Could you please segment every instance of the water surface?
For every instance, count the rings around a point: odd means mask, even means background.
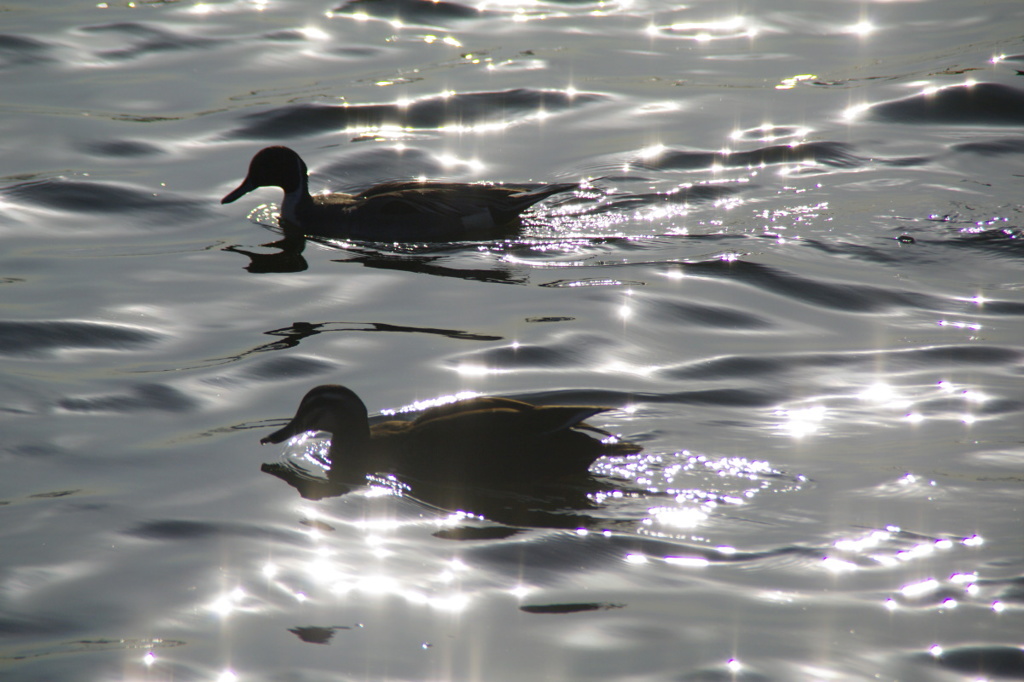
[[[1022,527],[1024,304],[1021,162],[1024,151],[1024,8],[1017,2],[758,3],[540,2],[252,2],[8,5],[0,38],[0,119],[5,141],[0,173],[2,432],[0,443],[0,672],[13,680],[1024,680]],[[266,470],[318,476],[315,442],[288,448],[258,446],[312,385],[345,383],[377,414],[466,392],[615,407],[592,422],[644,446],[643,455],[598,460],[590,484],[547,498],[481,494],[450,507],[386,480],[349,490],[296,488]],[[277,244],[277,190],[262,190],[226,207],[217,203],[242,177],[252,153],[269,144],[289,144],[308,162],[312,189],[352,190],[390,179],[520,182],[583,181],[580,191],[543,202],[515,239],[434,245],[317,241]]]

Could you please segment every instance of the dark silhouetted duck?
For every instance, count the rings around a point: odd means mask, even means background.
[[[576,188],[574,183],[549,184],[535,189],[502,185],[407,181],[387,182],[354,194],[336,193],[311,196],[308,189],[308,174],[306,165],[296,152],[282,145],[263,148],[251,160],[247,175],[242,184],[223,198],[221,204],[229,203],[260,187],[280,187],[285,193],[281,208],[281,219],[308,235],[374,241],[450,241],[493,238],[510,233],[518,224],[520,214],[547,197]]]
[[[639,445],[615,440],[609,433],[586,424],[582,420],[613,408],[594,406],[542,406],[502,397],[479,397],[428,408],[411,421],[392,420],[370,426],[365,405],[353,391],[340,385],[324,385],[311,389],[303,398],[294,417],[286,426],[262,439],[261,443],[279,443],[309,430],[330,432],[331,480],[360,480],[366,473],[395,473],[404,478],[455,485],[501,486],[510,484],[543,483],[586,474],[593,461],[604,454],[632,454],[640,451]],[[592,431],[605,439],[605,443],[584,432]]]

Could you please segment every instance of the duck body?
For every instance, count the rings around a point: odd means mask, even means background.
[[[310,390],[302,400],[294,418],[282,428],[262,439],[260,443],[278,443],[309,430],[331,432],[331,480],[356,480],[369,473],[389,473],[428,483],[498,487],[510,484],[545,483],[586,474],[593,461],[605,454],[633,454],[641,449],[633,443],[600,441],[585,430],[607,437],[612,435],[583,423],[585,419],[612,408],[593,406],[540,406],[508,398],[492,397],[473,398],[426,409],[411,421],[390,420],[370,426],[366,407],[354,392],[340,385],[323,385]]]
[[[439,182],[401,181],[382,183],[356,194],[336,193],[310,196],[307,167],[299,155],[287,147],[275,146],[262,149],[251,160],[247,175],[241,184],[220,201],[227,204],[260,187],[279,187],[285,192],[280,212],[282,222],[311,236],[379,241],[409,241],[432,242],[492,238],[513,233],[523,212],[549,196],[576,188],[574,183],[549,184],[533,189],[512,186]]]

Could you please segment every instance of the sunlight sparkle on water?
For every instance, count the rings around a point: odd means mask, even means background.
[[[978,323],[960,321],[938,320],[938,326],[947,327],[947,326],[961,329],[978,330],[982,329],[982,325]]]
[[[462,47],[462,43],[455,38],[449,35],[444,37],[442,41],[446,44],[453,47]]]
[[[663,558],[667,564],[679,566],[700,568],[708,566],[710,562],[706,557],[687,557],[667,556]]]
[[[936,545],[932,543],[926,543],[922,542],[907,550],[902,550],[896,553],[896,558],[901,561],[905,562],[914,560],[931,555],[936,551]]]
[[[649,146],[640,150],[638,153],[639,158],[649,161],[656,158],[666,151],[667,148],[662,144],[658,143]]]
[[[447,168],[458,166],[465,166],[475,172],[479,172],[485,169],[485,164],[478,159],[474,158],[468,159],[461,159],[453,154],[447,153],[442,153],[435,157],[441,164]]]
[[[870,20],[863,20],[852,25],[848,26],[843,29],[843,33],[848,33],[864,37],[877,30],[877,28]]]
[[[862,114],[871,108],[872,104],[862,104],[852,105],[846,108],[841,114],[841,118],[846,121],[851,122],[858,118],[860,118]]]
[[[519,585],[509,590],[510,594],[518,599],[523,599],[532,592],[532,589],[523,585]]]
[[[729,18],[702,22],[679,22],[664,26],[649,25],[646,29],[646,33],[653,36],[664,33],[701,42],[708,42],[713,40],[743,37],[751,38],[757,36],[757,28],[748,26],[745,18],[737,15]]]
[[[800,74],[794,76],[783,78],[779,84],[775,86],[775,89],[780,90],[786,90],[795,88],[799,82],[816,80],[818,77],[813,74]]]
[[[780,409],[775,411],[776,416],[782,417],[786,420],[777,427],[785,433],[795,438],[800,438],[819,431],[827,413],[825,406],[816,405],[808,407],[790,410],[786,409]]]
[[[221,672],[217,678],[217,682],[237,682],[238,678],[237,674],[233,670],[228,669]]]
[[[649,508],[652,519],[663,525],[679,529],[693,529],[698,527],[709,518],[709,513],[702,509],[694,507],[678,508],[660,507]]]
[[[240,608],[241,602],[245,599],[246,595],[245,591],[240,587],[236,587],[231,591],[218,597],[211,603],[206,608],[223,618],[227,617]]]
[[[310,40],[327,40],[330,38],[330,34],[315,26],[309,26],[298,29],[298,32],[306,38]]]
[[[883,530],[876,530],[860,538],[837,540],[833,546],[842,551],[861,553],[882,543],[889,540],[892,536],[891,532]]]
[[[833,557],[824,557],[822,561],[823,566],[829,571],[833,573],[837,573],[850,572],[858,569],[858,567],[855,563]]]
[[[148,667],[153,665],[156,660],[156,655],[152,652],[147,652],[143,657],[143,663]]]
[[[466,362],[462,362],[454,368],[455,372],[461,376],[468,377],[480,377],[490,375],[506,373],[512,371],[495,368],[490,368],[482,364]]]
[[[940,583],[933,578],[909,584],[907,584],[900,589],[901,594],[906,597],[911,598],[920,597],[935,591],[940,588]]]
[[[428,604],[432,607],[438,610],[450,613],[457,613],[466,609],[470,605],[470,596],[460,593],[438,597],[433,597],[428,600]]]
[[[857,396],[862,400],[878,404],[882,406],[897,409],[904,409],[908,407],[912,404],[911,400],[901,397],[898,391],[890,385],[883,382],[878,382],[861,391]]]
[[[365,576],[359,579],[356,584],[356,589],[366,593],[378,595],[391,594],[399,591],[400,583],[395,579],[389,576],[378,574]]]

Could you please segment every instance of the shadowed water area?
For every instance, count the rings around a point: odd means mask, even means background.
[[[1024,5],[1019,0],[884,2],[489,2],[239,0],[219,2],[5,3],[0,14],[0,563],[0,676],[3,680],[268,682],[605,680],[643,682],[838,680],[934,681],[1024,679]],[[258,443],[292,417],[304,393],[318,384],[345,384],[364,400],[374,425],[478,394],[538,403],[606,406],[586,423],[643,451],[599,456],[585,476],[505,485],[425,480],[386,471],[339,481],[323,433],[263,447]],[[282,190],[265,187],[221,206],[261,147],[287,144],[310,166],[310,190],[356,192],[389,180],[579,185],[531,208],[513,233],[471,242],[406,243],[303,237],[278,226]]]

